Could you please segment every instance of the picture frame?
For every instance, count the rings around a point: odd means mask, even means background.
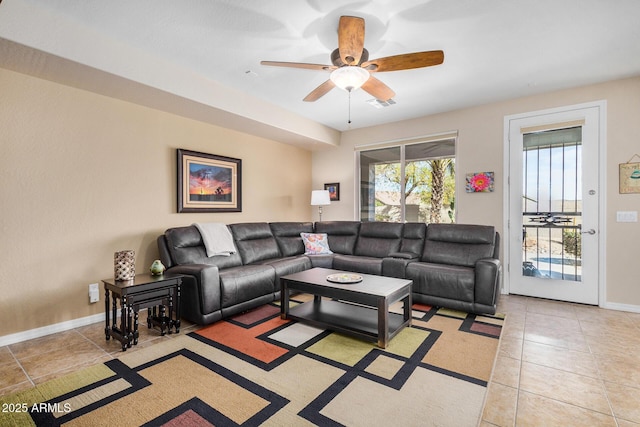
[[[628,162],[626,163],[619,164],[619,194],[625,194],[640,193],[640,163],[630,163]]]
[[[467,193],[488,192],[494,192],[494,172],[474,172],[472,173],[467,173],[466,178],[465,189]]]
[[[325,183],[324,186],[324,190],[325,190],[329,191],[330,197],[330,201],[339,201],[340,199],[340,184],[338,183]]]
[[[242,160],[234,158],[182,149],[177,149],[177,209],[179,213],[212,212],[242,212]]]

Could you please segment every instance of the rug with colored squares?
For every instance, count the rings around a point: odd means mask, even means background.
[[[25,407],[27,411],[10,413],[6,425],[133,426],[145,425],[172,426],[202,425],[225,426],[297,426],[301,425],[342,426],[403,425],[474,426],[478,424],[498,347],[504,316],[477,315],[418,304],[412,306],[412,326],[404,329],[383,350],[373,343],[294,321],[281,319],[278,304],[270,304],[135,352],[123,354],[118,358],[39,385],[29,390],[0,398],[0,402]]]

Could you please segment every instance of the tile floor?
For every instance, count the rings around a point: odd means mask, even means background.
[[[490,382],[481,426],[618,426],[623,427],[640,426],[640,314],[599,309],[594,307],[515,296],[501,295],[498,311],[508,314],[493,376]],[[159,336],[159,332],[142,327],[139,344],[123,353],[117,341],[105,341],[102,322],[69,331],[0,348],[0,395],[12,393],[93,364],[106,361],[165,340],[173,339],[174,335]],[[181,335],[198,327],[183,321]],[[140,324],[145,325],[145,320],[141,315]]]
[[[640,314],[601,309],[596,307],[517,296],[501,295],[497,311],[507,314],[493,376],[490,383],[481,426],[614,426],[627,427],[640,425]]]

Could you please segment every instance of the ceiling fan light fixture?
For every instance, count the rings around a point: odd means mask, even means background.
[[[369,79],[370,73],[365,69],[358,66],[343,66],[331,72],[330,79],[336,86],[348,92],[350,92],[359,88]]]

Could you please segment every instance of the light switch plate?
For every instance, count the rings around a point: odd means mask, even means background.
[[[617,211],[616,214],[616,221],[619,222],[638,222],[638,212],[636,211]]]

